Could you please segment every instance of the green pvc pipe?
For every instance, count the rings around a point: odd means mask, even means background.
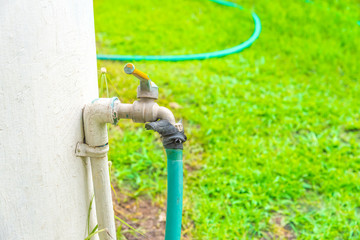
[[[181,149],[167,149],[166,148],[168,177],[167,178],[167,204],[166,221],[165,240],[180,240],[181,236],[182,208],[183,192],[183,160],[182,156],[183,150]]]
[[[255,40],[259,37],[261,30],[261,22],[258,16],[253,12],[251,14],[254,22],[255,28],[254,26],[254,31],[250,38],[244,42],[236,46],[227,49],[211,52],[195,54],[179,55],[108,55],[98,54],[97,59],[102,60],[125,61],[140,60],[144,60],[173,61],[196,60],[210,59],[211,58],[220,57],[235,53],[240,52],[246,48],[250,47]],[[242,10],[243,7],[235,3],[223,0],[209,0],[211,1],[225,6],[232,7]]]

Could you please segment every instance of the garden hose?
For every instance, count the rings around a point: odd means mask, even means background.
[[[184,130],[180,131],[167,120],[161,120],[154,122],[146,123],[145,128],[148,130],[152,130],[158,132],[162,137],[162,142],[166,151],[167,159],[167,169],[168,173],[167,178],[167,206],[166,217],[165,240],[180,240],[181,236],[182,209],[183,195],[183,144],[187,139],[184,133]]]
[[[183,190],[183,149],[170,149],[166,148],[167,162],[167,173],[168,171],[167,180],[167,203],[165,235],[165,240],[180,240],[181,236],[182,214]]]
[[[254,21],[254,31],[250,38],[244,42],[236,46],[230,48],[212,52],[196,54],[178,55],[108,55],[98,54],[96,59],[103,60],[126,61],[134,60],[132,61],[141,60],[145,60],[152,61],[150,60],[167,61],[173,61],[196,60],[200,60],[224,56],[235,53],[240,52],[246,48],[250,47],[253,42],[259,37],[261,30],[261,23],[259,17],[252,11],[252,17]],[[243,7],[235,3],[227,1],[221,0],[210,0],[210,1],[226,6],[237,8],[243,11]]]

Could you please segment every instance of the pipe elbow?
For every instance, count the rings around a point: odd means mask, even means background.
[[[174,115],[168,108],[164,107],[159,107],[157,114],[157,119],[163,120],[167,120],[173,125],[175,125],[175,119]]]
[[[117,105],[121,102],[116,98],[102,98],[94,100],[91,104],[84,105],[83,114],[83,121],[84,126],[85,142],[89,145],[95,147],[102,146],[108,143],[108,139],[107,132],[106,123],[111,123],[116,124],[118,120],[117,114],[115,110],[115,105]]]

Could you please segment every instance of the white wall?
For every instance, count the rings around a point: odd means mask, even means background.
[[[92,187],[86,161],[75,157],[74,153],[76,142],[83,140],[81,111],[84,104],[98,96],[92,0],[0,0],[0,239],[9,240],[33,239],[40,240],[65,239],[74,240],[85,239],[88,207],[91,197],[87,190]]]

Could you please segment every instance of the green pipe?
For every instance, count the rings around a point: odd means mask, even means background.
[[[250,47],[255,40],[259,37],[261,30],[261,23],[259,17],[253,11],[252,15],[255,27],[254,26],[254,31],[250,38],[244,42],[236,46],[227,49],[211,52],[195,54],[179,55],[108,55],[98,54],[96,59],[103,60],[123,61],[136,60],[146,60],[153,61],[151,60],[166,61],[175,61],[196,60],[200,60],[224,56],[235,53],[240,52],[246,48]],[[225,6],[232,7],[242,10],[243,7],[235,3],[223,0],[209,0],[211,1]]]
[[[183,150],[181,149],[167,149],[166,148],[168,177],[167,178],[167,204],[166,223],[165,240],[180,240],[181,236],[182,208],[183,192],[183,160],[182,156]]]

